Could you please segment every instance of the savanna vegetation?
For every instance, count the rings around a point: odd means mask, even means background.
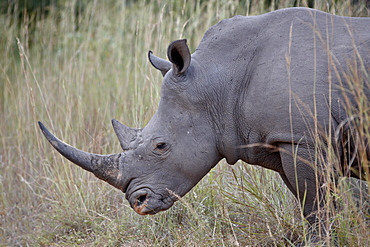
[[[339,15],[356,16],[369,16],[369,1],[359,0],[338,1],[249,0],[235,1],[231,0],[121,1],[65,1],[18,1],[2,0],[0,6],[0,236],[0,245],[10,246],[290,246],[302,241],[307,235],[307,225],[300,212],[299,206],[278,175],[270,171],[239,162],[232,167],[222,162],[192,190],[169,210],[153,216],[138,216],[129,206],[122,193],[62,158],[46,141],[38,128],[37,121],[41,120],[61,139],[85,151],[104,154],[120,152],[120,146],[109,121],[114,118],[132,127],[144,127],[154,113],[157,107],[162,76],[147,60],[147,51],[152,50],[156,56],[165,57],[168,44],[175,39],[186,38],[193,52],[207,28],[221,20],[236,15],[256,15],[280,8],[296,6],[309,6]],[[338,207],[328,207],[330,235],[323,237],[325,245],[370,246],[369,229],[370,213],[368,183],[345,178],[330,190]],[[354,114],[361,116],[359,136],[369,137],[369,103],[356,85],[362,85],[370,81],[352,76],[360,107]]]

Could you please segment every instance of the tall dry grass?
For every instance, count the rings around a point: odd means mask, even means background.
[[[276,2],[211,0],[207,1],[96,1],[88,1],[80,15],[75,15],[75,1],[64,1],[59,9],[51,8],[48,16],[40,16],[35,23],[32,16],[24,15],[21,20],[10,10],[0,16],[0,84],[0,244],[14,246],[65,246],[69,245],[140,246],[245,246],[280,246],[293,244],[294,238],[287,239],[289,235],[304,237],[305,224],[300,215],[299,206],[275,173],[241,163],[233,167],[221,163],[195,188],[171,209],[158,215],[147,217],[138,216],[131,210],[122,193],[65,160],[46,143],[37,126],[37,121],[41,120],[59,137],[74,146],[86,151],[105,154],[121,151],[119,145],[110,125],[111,118],[115,118],[132,127],[143,127],[155,112],[158,103],[161,75],[147,62],[147,51],[152,50],[156,55],[164,57],[169,43],[175,39],[187,38],[192,52],[196,48],[206,29],[220,20],[237,14],[254,15],[294,4],[289,1]],[[353,189],[347,184],[336,192],[337,199],[343,202],[343,209],[330,221],[336,226],[337,238],[341,243],[353,246],[364,246],[368,244],[366,214],[355,210],[356,203],[346,192]],[[354,14],[365,9],[348,8],[350,2],[337,3],[316,1],[315,7],[340,14],[345,13]],[[304,0],[299,5],[308,5]]]

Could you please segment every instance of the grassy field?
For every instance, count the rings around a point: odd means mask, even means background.
[[[180,201],[169,210],[154,216],[139,216],[129,206],[122,193],[62,158],[44,139],[37,125],[37,121],[41,120],[61,139],[85,151],[104,154],[120,152],[120,146],[109,121],[114,117],[130,127],[143,127],[150,119],[157,107],[162,76],[147,60],[147,51],[152,50],[156,56],[165,57],[168,44],[172,41],[181,38],[187,38],[192,53],[200,41],[205,31],[220,20],[236,15],[257,15],[279,8],[292,6],[295,1],[233,1],[229,0],[189,1],[87,1],[77,15],[75,1],[61,1],[58,8],[50,7],[48,15],[37,16],[31,13],[20,17],[10,9],[0,15],[0,155],[0,245],[9,246],[254,246],[290,246],[306,237],[305,222],[302,218],[298,204],[282,182],[278,174],[242,163],[230,166],[222,162]],[[328,246],[336,241],[341,246],[370,246],[369,231],[369,211],[361,210],[364,206],[352,197],[353,188],[346,179],[335,191],[336,201],[342,205],[329,220],[334,233],[325,240]],[[315,8],[337,14],[357,16],[368,14],[362,0],[355,6],[350,5],[351,1],[318,1],[313,3]],[[299,1],[295,5],[305,6],[313,2]],[[359,197],[369,196],[365,191]]]

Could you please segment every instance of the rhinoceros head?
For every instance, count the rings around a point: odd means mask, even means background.
[[[161,90],[161,99],[157,111],[146,127],[142,129],[132,129],[120,123],[116,120],[112,120],[113,126],[124,152],[118,154],[104,155],[91,154],[77,149],[59,140],[48,131],[43,124],[39,123],[41,130],[53,147],[65,157],[82,168],[93,173],[98,177],[124,192],[132,208],[139,214],[154,214],[160,211],[170,208],[177,199],[185,194],[200,181],[221,158],[217,150],[215,136],[212,125],[203,110],[205,103],[197,96],[199,83],[195,61],[191,61],[191,55],[184,39],[172,42],[168,49],[168,57],[171,62],[154,56],[150,51],[149,59],[153,66],[162,72],[164,77]]]

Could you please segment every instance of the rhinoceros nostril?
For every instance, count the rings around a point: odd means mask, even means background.
[[[137,206],[139,206],[143,205],[147,198],[147,195],[142,195],[138,197],[137,200]]]

